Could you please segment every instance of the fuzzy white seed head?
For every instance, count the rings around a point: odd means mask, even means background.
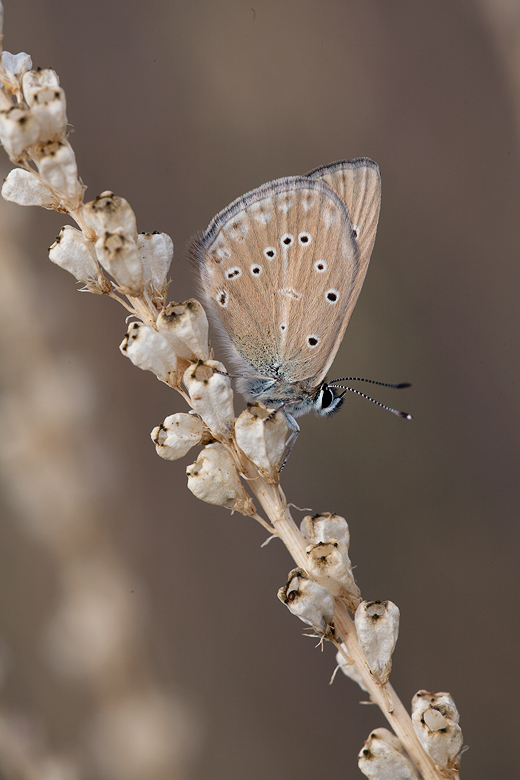
[[[206,429],[201,419],[195,415],[176,413],[166,418],[162,424],[153,429],[151,436],[155,444],[158,455],[166,460],[176,460],[183,457],[192,447],[201,443]]]
[[[358,607],[355,614],[355,624],[360,644],[371,672],[380,683],[386,683],[391,670],[391,659],[398,636],[399,626],[399,610],[396,605],[389,601],[381,602],[368,602],[364,601]]]
[[[106,191],[93,200],[84,205],[82,213],[86,225],[92,229],[98,237],[103,237],[105,233],[120,232],[126,234],[135,240],[137,238],[136,217],[128,202],[123,198],[116,196],[111,191]]]
[[[260,404],[251,404],[237,419],[235,425],[235,435],[238,446],[257,467],[261,476],[270,484],[277,484],[279,480],[279,469],[282,463],[286,449],[286,442],[289,429],[285,416],[281,414],[272,415],[272,411]]]
[[[306,568],[313,578],[335,596],[342,599],[353,612],[358,607],[360,600],[360,592],[354,580],[351,563],[349,557],[341,552],[339,543],[334,538],[324,542],[319,542],[306,548],[307,560],[308,562]]]
[[[334,635],[333,619],[334,615],[334,598],[326,589],[310,578],[302,568],[295,568],[290,572],[286,585],[278,590],[278,598],[288,607],[290,611],[315,630],[318,635],[330,638]]]
[[[98,261],[114,279],[123,293],[135,297],[142,294],[144,286],[143,264],[135,242],[131,236],[123,231],[117,230],[111,233],[107,232],[95,242],[95,249]]]
[[[441,769],[448,772],[458,769],[460,762],[460,754],[463,744],[463,738],[461,729],[459,725],[459,714],[451,695],[445,692],[437,693],[421,690],[414,697],[412,701],[412,722],[416,734],[426,752]]]
[[[417,780],[417,774],[409,761],[399,740],[386,729],[375,729],[366,741],[358,756],[358,766],[362,773],[371,780]]]
[[[224,366],[217,361],[210,360],[191,365],[185,372],[183,380],[191,399],[193,409],[202,419],[213,435],[229,439],[232,433],[234,420],[233,401],[233,394],[229,378],[217,372],[225,372]]]
[[[21,156],[24,150],[38,142],[40,134],[40,126],[38,120],[30,110],[22,105],[16,105],[11,108],[0,112],[0,142],[4,147],[11,160],[15,160]]]
[[[363,691],[368,693],[368,689],[366,688],[361,675],[353,659],[347,660],[345,653],[349,659],[350,658],[346,646],[342,643],[343,652],[339,650],[336,655],[336,662],[339,668],[345,676],[357,683]]]
[[[153,328],[138,322],[132,322],[120,346],[121,352],[131,360],[133,364],[144,370],[148,370],[155,374],[157,378],[171,386],[177,386],[177,359],[175,354],[164,338]]]
[[[79,182],[76,161],[73,149],[67,140],[48,142],[38,146],[34,155],[42,179],[51,187],[59,192],[68,203],[71,209],[77,208],[81,202],[84,189],[83,185]]]
[[[199,455],[196,462],[187,468],[188,482],[188,487],[196,497],[208,503],[225,507],[233,511],[237,511],[245,515],[254,515],[256,511],[251,499],[246,492],[242,484],[233,460],[223,445],[217,443],[206,446]]]
[[[96,278],[98,274],[98,266],[96,262],[93,245],[84,236],[82,232],[70,226],[65,226],[49,250],[49,258],[56,264],[69,272],[79,281],[86,282]]]
[[[182,303],[170,303],[162,311],[158,318],[157,325],[158,329],[171,344],[179,356],[191,361],[208,360],[210,351],[208,339],[208,322],[205,310],[197,299],[191,299]]]
[[[144,233],[138,234],[137,241],[137,247],[143,263],[145,284],[154,290],[160,292],[165,288],[169,271],[173,257],[174,249],[172,239],[165,233],[153,232],[155,233]]]
[[[4,181],[1,192],[4,199],[22,206],[38,206],[46,208],[56,208],[59,202],[51,190],[35,173],[19,168],[14,168],[8,175]]]

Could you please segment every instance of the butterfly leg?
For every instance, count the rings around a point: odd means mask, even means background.
[[[290,434],[287,440],[285,448],[283,460],[279,468],[279,472],[282,471],[287,461],[300,432],[300,428],[294,417],[284,410],[283,411],[290,430]]]

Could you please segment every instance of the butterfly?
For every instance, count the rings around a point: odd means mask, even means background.
[[[214,217],[206,230],[192,241],[190,255],[198,270],[202,297],[213,323],[219,331],[236,376],[238,389],[249,402],[259,401],[275,411],[283,411],[293,431],[300,431],[294,418],[313,410],[326,417],[339,408],[347,389],[326,382],[325,376],[339,348],[363,284],[375,239],[380,209],[381,183],[378,165],[367,157],[341,161],[317,168],[305,175],[282,178],[267,183],[243,195]]]

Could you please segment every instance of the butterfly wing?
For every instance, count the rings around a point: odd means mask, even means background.
[[[205,233],[192,243],[191,253],[200,271],[201,286],[205,303],[224,336],[224,340],[239,371],[281,380],[287,385],[305,381],[313,388],[323,379],[337,351],[361,287],[369,257],[370,228],[375,233],[374,216],[364,221],[364,204],[374,202],[372,169],[355,161],[319,169],[306,177],[292,177],[271,182],[239,198],[215,217]],[[360,227],[364,263],[362,267],[345,200],[350,200]]]

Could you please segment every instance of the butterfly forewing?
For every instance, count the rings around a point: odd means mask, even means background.
[[[312,387],[321,381],[339,346],[338,334],[349,312],[358,277],[358,253],[347,210],[342,199],[325,183],[303,177],[292,177],[272,182],[245,195],[215,217],[205,234],[195,244],[192,251],[200,267],[203,292],[210,309],[217,317],[238,353],[254,373],[293,383],[307,380]]]

